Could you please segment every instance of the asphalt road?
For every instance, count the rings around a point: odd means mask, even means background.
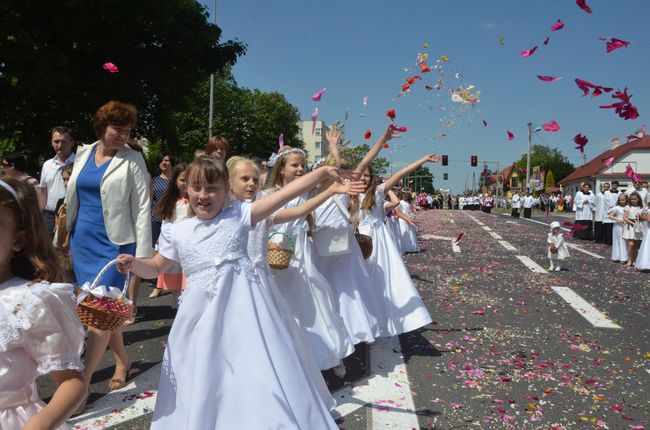
[[[369,347],[361,346],[346,362],[349,371],[343,380],[328,372],[325,377],[340,406],[336,414],[341,429],[356,430],[379,428],[463,429],[467,428],[506,429],[649,429],[650,397],[646,388],[650,380],[650,324],[647,317],[650,306],[650,274],[628,270],[609,260],[607,246],[572,240],[571,255],[560,272],[543,273],[548,266],[545,243],[548,221],[572,219],[572,215],[546,217],[545,213],[533,213],[533,221],[477,212],[434,210],[417,213],[423,251],[404,258],[435,323],[421,330],[400,336],[400,344],[381,341]],[[148,300],[149,288],[141,288],[138,323],[125,329],[125,340],[134,364],[134,378],[159,363],[176,307],[170,295]],[[103,396],[113,371],[108,351],[93,378],[91,402]],[[101,425],[101,416],[91,428],[148,429],[151,416],[146,410],[138,416],[113,427]],[[51,385],[44,377],[38,381],[41,396],[49,397]],[[453,250],[451,239],[465,232],[458,250]],[[575,309],[559,293],[575,303]]]

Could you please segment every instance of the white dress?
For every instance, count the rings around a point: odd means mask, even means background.
[[[627,240],[643,240],[643,226],[641,222],[637,221],[634,226],[626,223],[623,227],[622,237]],[[623,211],[627,212],[628,220],[637,220],[643,208],[636,206],[626,206]]]
[[[570,256],[569,252],[562,233],[559,233],[556,235],[549,231],[547,238],[548,249],[547,256],[550,259],[554,259],[563,260]],[[555,246],[558,252],[556,254],[552,254],[550,250],[551,245]]]
[[[626,240],[622,237],[623,226],[621,222],[624,216],[624,208],[618,205],[613,208],[612,212],[617,218],[612,227],[612,249],[611,260],[616,261],[627,262],[628,258],[627,245]]]
[[[269,292],[261,283],[247,254],[247,239],[250,228],[250,204],[233,201],[231,207],[225,208],[213,219],[203,220],[194,217],[163,226],[159,243],[159,253],[169,259],[180,262],[187,279],[187,287],[181,299],[177,315],[171,329],[164,355],[152,429],[256,429],[261,428],[304,429],[333,429],[337,428],[311,380],[297,365],[302,359],[290,345],[293,341]]]
[[[296,357],[300,357],[300,361],[293,364],[297,372],[303,372],[311,382],[311,391],[316,391],[325,404],[330,410],[337,406],[328,389],[315,357],[306,340],[303,331],[298,325],[285,299],[280,292],[267,262],[269,227],[272,223],[272,216],[257,223],[254,229],[249,232],[247,249],[250,258],[259,277],[263,287],[267,289],[279,312],[280,316],[292,339],[292,343],[286,344],[287,348],[295,349]],[[258,200],[265,195],[259,194]]]
[[[54,371],[73,370],[82,371],[84,367],[80,359],[85,333],[75,310],[75,303],[72,296],[74,288],[69,284],[51,284],[44,282],[32,284],[23,279],[16,277],[0,284],[0,429],[6,430],[21,429],[28,420],[44,407],[44,403],[39,400],[35,381],[38,376],[48,374]],[[69,429],[68,425],[63,425],[57,429]]]
[[[388,215],[386,219],[385,224],[387,228],[388,232],[400,255],[404,255],[404,252],[402,248],[401,233],[399,223],[399,218],[396,216],[392,216]]]
[[[343,320],[350,336],[355,344],[362,342],[373,342],[379,334],[379,321],[384,319],[383,312],[383,297],[381,293],[371,282],[358,241],[351,239],[351,253],[334,256],[321,256],[316,254],[316,265],[320,273],[324,275],[331,287],[336,301],[336,310]],[[347,228],[349,223],[346,217],[335,203],[333,198],[337,197],[345,208],[349,207],[349,199],[347,195],[332,196],[314,211],[316,228]]]
[[[305,219],[301,218],[288,223],[272,226],[271,231],[285,233],[295,241],[295,248],[289,268],[282,270],[273,270],[273,275],[295,318],[303,330],[312,350],[316,357],[319,367],[323,370],[338,366],[341,360],[354,352],[354,344],[348,333],[342,318],[336,311],[336,304],[330,284],[327,280],[318,270],[315,264],[316,255],[311,240],[307,235],[308,225]],[[306,202],[306,196],[299,196],[283,206],[283,208],[299,207]]]
[[[366,262],[373,285],[383,290],[386,320],[381,323],[382,336],[392,336],[411,331],[433,322],[415,287],[398,251],[383,222],[385,216],[384,207],[384,187],[381,183],[376,189],[375,204],[371,210],[360,210],[360,224],[359,229],[361,233],[371,236],[373,241],[373,252]],[[359,201],[362,202],[365,196],[362,194]]]
[[[650,270],[650,222],[646,221],[642,221],[644,234],[640,247],[638,251],[637,258],[635,262],[635,266],[637,270]],[[642,212],[642,216],[646,216],[650,212],[650,208],[645,208]]]
[[[419,252],[420,250],[417,239],[417,228],[411,225],[403,219],[399,217],[399,224],[401,236],[401,248],[403,253]],[[399,208],[404,214],[410,218],[412,218],[411,206],[406,201],[400,201]]]

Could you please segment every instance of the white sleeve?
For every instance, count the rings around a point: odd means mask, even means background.
[[[162,225],[161,230],[158,241],[158,252],[164,257],[168,259],[173,261],[180,262],[177,250],[173,243],[172,235],[173,235],[174,226],[177,226],[181,224],[167,223]]]

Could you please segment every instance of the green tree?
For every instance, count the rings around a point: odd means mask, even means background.
[[[353,147],[347,147],[344,151],[344,155],[352,166],[355,166],[359,164],[365,155],[370,149],[369,145],[364,143]],[[376,157],[371,164],[375,175],[382,177],[386,177],[388,172],[389,163],[387,159],[383,157]]]
[[[402,184],[407,187],[412,180],[413,184],[413,190],[419,193],[423,192],[431,194],[435,191],[433,184],[434,178],[430,171],[428,167],[420,166],[402,179]]]
[[[194,0],[139,1],[123,0],[107,0],[100,2],[92,0],[5,0],[0,5],[0,140],[12,142],[32,159],[41,154],[49,154],[49,129],[55,125],[68,125],[77,130],[77,141],[87,142],[95,139],[91,124],[92,115],[99,106],[109,100],[118,100],[133,103],[140,111],[137,133],[153,141],[163,140],[173,152],[179,149],[175,112],[186,110],[194,100],[190,95],[198,82],[206,81],[210,73],[217,72],[234,63],[245,51],[245,45],[236,41],[219,42],[221,31],[216,25],[209,23],[206,9]],[[110,73],[101,67],[105,62],[113,62],[119,69],[119,73]]]
[[[232,153],[265,158],[278,149],[278,136],[283,133],[285,144],[294,147],[303,147],[304,143],[298,137],[300,115],[297,108],[289,103],[282,94],[275,92],[270,93],[238,87],[231,75],[226,71],[215,79],[215,101],[213,121],[213,134],[225,136],[230,141]],[[208,120],[209,110],[207,102],[210,87],[206,81],[196,86],[190,96],[195,100],[187,111],[183,111],[175,113],[176,131],[178,136],[181,158],[190,159],[195,149],[204,148],[208,138]]]
[[[532,172],[532,168],[539,165],[543,171],[553,171],[558,179],[560,180],[568,175],[575,170],[575,167],[559,149],[555,148],[551,148],[544,145],[536,144],[531,147],[531,162],[530,164]],[[517,164],[525,169],[526,163],[526,154],[523,154],[520,160],[517,161]]]
[[[546,172],[545,182],[544,189],[545,187],[545,192],[548,193],[550,188],[551,188],[555,187],[556,181],[553,173],[551,169]]]

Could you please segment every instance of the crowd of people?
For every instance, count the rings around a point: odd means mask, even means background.
[[[338,145],[341,132],[334,127],[326,133],[331,155],[308,171],[304,150],[284,146],[264,163],[231,153],[227,139],[213,136],[185,165],[164,151],[150,174],[140,146],[130,137],[137,122],[137,110],[133,105],[112,101],[100,107],[92,118],[97,141],[76,148],[72,129],[55,126],[50,137],[55,155],[44,163],[39,181],[27,175],[24,159],[17,154],[4,154],[0,193],[0,429],[65,428],[65,419],[84,410],[91,378],[108,345],[116,366],[108,387],[112,390],[125,386],[132,367],[120,328],[109,331],[83,326],[75,312],[74,292],[85,291],[109,262],[116,261],[101,277],[102,285],[126,288],[136,314],[139,279],[155,280],[156,290],[172,290],[180,303],[165,349],[152,428],[288,428],[337,429],[330,412],[334,404],[320,371],[333,368],[338,376],[346,372],[341,360],[351,354],[357,344],[409,332],[430,323],[431,318],[410,277],[400,255],[419,251],[412,193],[393,189],[406,174],[440,157],[428,154],[383,181],[373,171],[371,163],[396,132],[390,126],[357,166],[352,165]],[[37,399],[36,376],[50,373],[58,387],[47,406]],[[252,413],[249,404],[264,404],[264,408]],[[270,255],[285,255],[281,262]]]

